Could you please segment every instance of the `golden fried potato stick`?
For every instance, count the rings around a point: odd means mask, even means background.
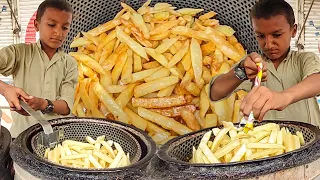
[[[108,31],[116,27],[121,24],[121,21],[119,20],[112,20],[102,25],[98,26],[95,28],[87,32],[89,35],[94,36],[98,36],[103,33]]]
[[[186,123],[189,128],[193,130],[200,130],[200,126],[197,121],[193,113],[186,108],[181,108],[180,111],[181,116]]]
[[[125,43],[137,54],[143,58],[149,60],[149,59],[144,48],[138,43],[135,41],[129,36],[125,33],[123,31],[120,27],[116,27],[116,33],[117,37],[120,41]]]
[[[134,91],[134,95],[137,99],[138,98],[147,94],[150,93],[163,89],[174,84],[178,83],[179,79],[177,76],[171,76],[167,77],[161,78],[145,83],[144,83],[135,87]]]
[[[107,108],[113,115],[117,116],[119,121],[126,123],[132,122],[131,121],[131,120],[128,116],[122,109],[113,99],[104,89],[100,84],[101,83],[96,82],[94,85],[94,90],[97,96],[99,97],[100,101],[104,103],[104,104]]]
[[[192,112],[193,114],[196,110],[196,107],[193,105],[187,105],[183,106],[173,107],[168,108],[152,109],[148,109],[154,112],[156,112],[164,116],[169,117],[177,117],[181,116],[180,110],[181,108],[185,108]]]
[[[138,113],[140,116],[165,128],[173,131],[180,135],[192,132],[192,130],[176,121],[174,119],[163,116],[159,114],[146,109],[141,107],[138,108]]]
[[[176,96],[157,98],[132,98],[132,103],[133,107],[137,107],[152,108],[162,108],[178,106],[185,105],[186,103],[186,101],[183,95],[179,95],[181,96]]]

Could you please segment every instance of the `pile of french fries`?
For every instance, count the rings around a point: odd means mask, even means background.
[[[297,131],[295,136],[286,128],[282,126],[281,130],[279,125],[274,123],[268,123],[264,125],[258,126],[251,130],[246,135],[243,131],[239,131],[231,122],[223,122],[224,128],[220,129],[218,128],[213,128],[210,132],[205,133],[197,149],[193,146],[193,154],[190,163],[203,163],[207,164],[214,163],[225,163],[259,159],[278,155],[298,149],[305,144],[305,141],[302,132]]]
[[[59,144],[52,150],[49,148],[45,150],[44,158],[54,163],[59,164],[65,166],[79,168],[94,168],[98,169],[105,168],[117,168],[127,166],[131,164],[130,159],[129,153],[125,154],[122,148],[118,143],[111,140],[105,141],[105,136],[100,136],[95,140],[88,136],[87,135],[86,139],[88,143],[70,140],[66,140]]]
[[[184,8],[179,10],[167,3],[158,3],[151,7],[149,0],[136,11],[126,4],[121,2],[122,10],[110,21],[86,32],[81,32],[82,36],[78,35],[71,44],[70,48],[77,48],[77,52],[69,53],[78,61],[79,71],[79,82],[76,90],[75,101],[72,113],[80,117],[95,117],[112,119],[131,124],[147,132],[158,144],[162,144],[179,135],[204,128],[219,125],[222,121],[239,122],[239,110],[240,100],[246,95],[243,91],[232,95],[226,99],[215,103],[210,101],[207,92],[211,78],[219,74],[228,72],[233,64],[237,63],[246,53],[243,47],[237,40],[231,27],[224,25],[220,25],[218,20],[214,19],[216,13],[212,11],[206,13],[196,18],[196,14],[202,12],[203,9]]]

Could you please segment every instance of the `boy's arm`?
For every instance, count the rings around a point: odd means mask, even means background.
[[[70,114],[70,110],[72,107],[70,108],[65,100],[57,100],[52,102],[54,105],[53,113],[54,113],[58,114],[63,115],[65,116]]]
[[[65,115],[69,115],[73,106],[74,101],[75,89],[78,82],[78,69],[76,61],[70,57],[67,57],[71,59],[71,60],[67,62],[68,64],[68,72],[63,82],[62,83],[61,88],[60,97],[58,97],[56,101],[53,102],[53,103],[55,107],[54,112],[58,114]]]
[[[25,100],[31,108],[37,111],[40,110],[42,111],[45,110],[48,105],[48,101],[45,99],[32,96],[29,96],[32,98]],[[54,113],[62,115],[68,115],[70,111],[66,102],[67,101],[61,100],[57,100],[53,101],[50,101],[53,103],[54,107],[52,113]]]
[[[210,96],[209,98],[213,101],[216,101],[224,98],[233,92],[242,82],[242,81],[237,78],[234,73],[234,71],[232,68],[228,73],[217,76],[216,78],[211,81]]]
[[[56,101],[52,101],[52,102],[54,106],[53,113],[54,113],[62,115],[68,115],[70,114],[70,110],[68,105],[66,101],[64,100],[54,100]],[[48,103],[45,99],[44,101],[44,105],[41,110],[43,110],[47,107]]]
[[[26,100],[30,99],[31,97],[21,89],[13,86],[9,85],[2,81],[0,81],[0,94],[5,97],[12,111],[16,111],[21,114],[24,115],[28,115],[22,109],[19,103],[19,98]]]
[[[309,76],[302,81],[296,85],[288,89],[283,91],[282,94],[285,94],[288,98],[289,96],[289,104],[291,104],[300,101],[300,100],[309,98],[317,96],[320,92],[320,74],[318,73],[317,73]]]
[[[0,51],[0,74],[6,76],[8,76],[14,74],[15,69],[17,68],[19,63],[21,60],[20,56],[21,57],[23,57],[25,53],[24,51],[24,47],[21,43],[20,45],[14,45],[2,48]]]
[[[310,98],[319,95],[320,91],[320,62],[319,57],[312,53],[303,53],[299,59],[301,64],[300,66],[302,78],[303,80],[294,86],[283,91],[279,92],[272,91],[265,87],[254,87],[252,90],[242,102],[240,108],[244,115],[247,117],[252,110],[255,116],[258,120],[262,120],[266,112],[270,110],[283,110],[289,105],[304,99]]]
[[[210,96],[209,98],[214,101],[216,101],[226,97],[236,90],[243,81],[242,81],[236,76],[234,68],[237,66],[241,67],[239,68],[244,68],[246,74],[249,80],[254,80],[257,74],[257,67],[256,63],[261,62],[262,62],[262,59],[260,55],[254,52],[250,54],[242,61],[241,61],[232,68],[228,73],[224,74],[212,79],[210,83]],[[251,89],[252,83],[245,81],[244,85],[239,89],[244,89],[249,91]],[[267,68],[265,63],[263,62],[264,66],[263,68],[262,81],[265,81],[267,76]]]
[[[289,103],[291,104],[301,100],[317,96],[320,92],[320,61],[319,57],[316,54],[308,52],[306,53],[301,54],[300,60],[300,64],[302,72],[302,78],[303,80],[299,83],[291,88],[284,90],[284,93],[286,93],[292,97],[292,101]]]
[[[26,53],[25,47],[22,43],[18,45],[14,45],[3,48],[0,51],[0,74],[6,76],[8,76],[14,74],[16,69],[23,60],[21,57],[24,57]],[[21,114],[23,115],[27,115],[27,113],[22,110],[19,103],[19,98],[25,99],[25,100],[30,98],[28,94],[27,94],[21,89],[7,84],[1,81],[0,82],[0,94],[4,96],[6,99],[12,111],[16,111]]]

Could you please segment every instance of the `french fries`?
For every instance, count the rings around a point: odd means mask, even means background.
[[[181,108],[180,111],[181,116],[189,128],[193,130],[199,130],[200,128],[200,127],[193,113],[186,108]]]
[[[74,106],[71,111],[74,115],[82,117],[100,117],[125,122],[146,131],[159,144],[164,143],[175,136],[203,128],[221,125],[222,121],[237,122],[241,118],[239,113],[240,103],[246,93],[240,92],[221,102],[211,102],[207,91],[212,76],[228,72],[233,64],[245,55],[245,50],[234,35],[234,31],[231,27],[219,24],[215,17],[216,13],[212,11],[197,17],[197,13],[202,12],[203,9],[184,8],[177,9],[168,3],[156,3],[153,7],[149,6],[151,1],[147,1],[143,6],[136,10],[124,3],[120,3],[123,8],[113,19],[86,32],[82,32],[83,37],[77,36],[71,44],[71,47],[78,48],[77,52],[70,53],[77,61],[79,69],[79,84],[76,92]],[[99,163],[103,168],[108,162],[105,157],[98,153],[91,155],[95,158],[100,156],[104,158],[96,162],[88,156],[85,163]],[[210,153],[208,157],[200,157],[201,161],[212,162]],[[296,144],[297,140],[302,141],[298,134],[290,144]],[[200,151],[195,152],[198,156],[202,154],[209,154],[204,147],[204,152]],[[222,139],[220,144],[227,144],[233,141]],[[229,151],[224,158],[228,160],[232,159]],[[120,158],[119,163],[123,162]]]
[[[79,141],[66,140],[61,143],[63,144],[58,144],[54,149],[50,150],[50,148],[46,149],[44,156],[44,158],[51,162],[65,166],[79,168],[84,168],[88,169],[93,168],[93,169],[114,168],[122,167],[130,165],[130,155],[125,153],[120,145],[112,140],[106,141],[104,136],[100,136],[95,140],[89,136],[85,137],[88,143],[78,142]]]
[[[187,106],[182,106],[166,108],[154,109],[148,109],[154,112],[156,112],[164,116],[171,117],[180,117],[181,115],[180,111],[182,108],[186,108],[187,109],[193,113],[196,111],[196,107],[193,105],[185,105]]]
[[[304,138],[301,132],[297,131],[296,135],[292,135],[284,126],[280,132],[280,126],[274,123],[269,123],[256,127],[247,134],[239,130],[231,122],[227,122],[223,122],[224,127],[221,129],[215,128],[205,133],[197,148],[193,145],[193,155],[189,162],[194,163],[225,163],[252,160],[279,155],[285,152],[289,152],[298,149],[303,146]],[[214,138],[213,141],[208,141]]]
[[[163,116],[157,113],[153,112],[141,107],[139,107],[138,110],[138,114],[142,117],[163,127],[164,128],[171,130],[175,132],[180,135],[186,134],[187,133],[192,132],[192,130],[185,126],[181,124],[174,120],[174,119]]]
[[[156,98],[132,98],[132,103],[133,107],[137,107],[152,108],[163,108],[177,106],[185,105],[186,103],[186,101],[183,95],[179,95],[181,96],[170,97]]]

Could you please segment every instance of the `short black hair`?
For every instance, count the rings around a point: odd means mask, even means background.
[[[251,10],[251,18],[255,18],[260,19],[260,18],[269,19],[272,17],[279,15],[284,15],[288,22],[291,27],[293,27],[295,23],[295,19],[294,12],[291,6],[284,0],[259,0],[253,7]]]
[[[44,0],[39,6],[37,10],[36,20],[39,21],[40,21],[44,13],[47,8],[53,8],[58,10],[65,11],[69,13],[73,14],[73,12],[72,8],[69,3],[64,0]]]

